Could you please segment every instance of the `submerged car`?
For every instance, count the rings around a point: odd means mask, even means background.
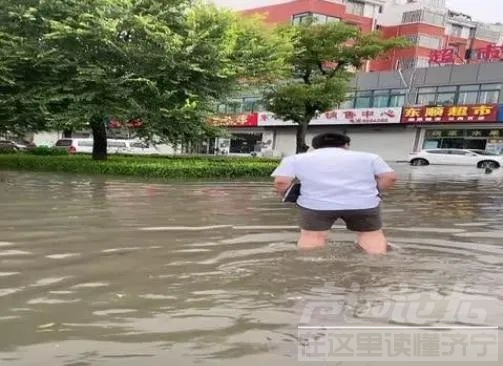
[[[488,168],[495,169],[503,166],[503,155],[483,150],[461,149],[426,149],[419,152],[411,153],[408,160],[410,164],[414,166],[437,165],[448,165],[471,166],[482,168]]]

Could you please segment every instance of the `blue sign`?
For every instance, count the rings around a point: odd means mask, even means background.
[[[503,122],[503,105],[498,105],[498,117],[497,121],[499,122]]]

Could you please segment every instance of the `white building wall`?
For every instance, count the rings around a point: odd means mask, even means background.
[[[340,127],[335,129],[314,127],[309,129],[307,137],[307,144],[310,145],[313,137],[320,133],[332,131],[345,132],[351,139],[351,149],[361,151],[379,154],[384,159],[390,162],[407,160],[408,154],[414,150],[414,145],[416,140],[417,128],[399,126],[395,127],[387,126],[385,127],[342,128]],[[283,127],[281,128],[275,128],[275,143],[274,150],[278,151],[284,156],[295,154],[296,146],[296,133],[295,128],[289,127]]]
[[[33,143],[37,146],[46,146],[50,147],[54,146],[56,142],[60,139],[61,135],[61,133],[55,131],[51,131],[49,132],[40,132],[33,135]]]

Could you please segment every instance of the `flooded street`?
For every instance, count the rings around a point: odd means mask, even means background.
[[[322,251],[299,252],[295,245],[297,232],[295,210],[281,204],[268,183],[210,183],[172,184],[115,178],[0,172],[0,366],[48,365],[52,366],[119,365],[281,365],[297,364],[297,331],[306,303],[327,300],[326,282],[340,288],[350,288],[354,282],[373,291],[374,300],[397,294],[404,283],[410,290],[426,288],[437,295],[451,290],[460,281],[468,285],[470,294],[482,297],[487,316],[482,322],[472,321],[474,325],[503,326],[503,170],[487,175],[482,170],[467,168],[423,167],[411,168],[397,165],[402,180],[397,188],[385,195],[383,210],[387,233],[396,248],[384,257],[369,257],[354,249],[354,235],[342,229],[333,230],[330,246]],[[389,319],[355,314],[353,321],[358,325],[390,325]],[[499,351],[503,353],[503,333],[499,331]],[[406,318],[402,324],[415,325]],[[468,325],[457,321],[448,325]]]

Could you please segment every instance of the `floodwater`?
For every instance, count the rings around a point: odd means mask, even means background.
[[[332,300],[334,287],[348,294],[353,283],[367,290],[362,300],[386,302],[396,295],[425,291],[438,296],[452,292],[461,282],[466,285],[465,296],[482,298],[483,317],[445,320],[437,309],[428,323],[407,317],[375,316],[355,304],[344,324],[364,326],[404,325],[414,327],[434,324],[445,326],[503,326],[503,170],[487,175],[476,169],[397,166],[402,179],[398,187],[386,195],[383,206],[387,233],[396,248],[386,256],[370,257],[355,249],[352,234],[336,226],[328,248],[312,252],[299,252],[296,247],[295,210],[280,203],[267,182],[174,184],[112,178],[6,172],[0,172],[0,365],[73,365],[143,365],[290,365],[298,363],[298,350],[309,342],[297,333],[300,325],[334,325],[320,311],[302,324],[301,319],[309,303]],[[383,359],[376,357],[360,364],[370,365]],[[503,334],[499,331],[499,350],[503,353]]]

